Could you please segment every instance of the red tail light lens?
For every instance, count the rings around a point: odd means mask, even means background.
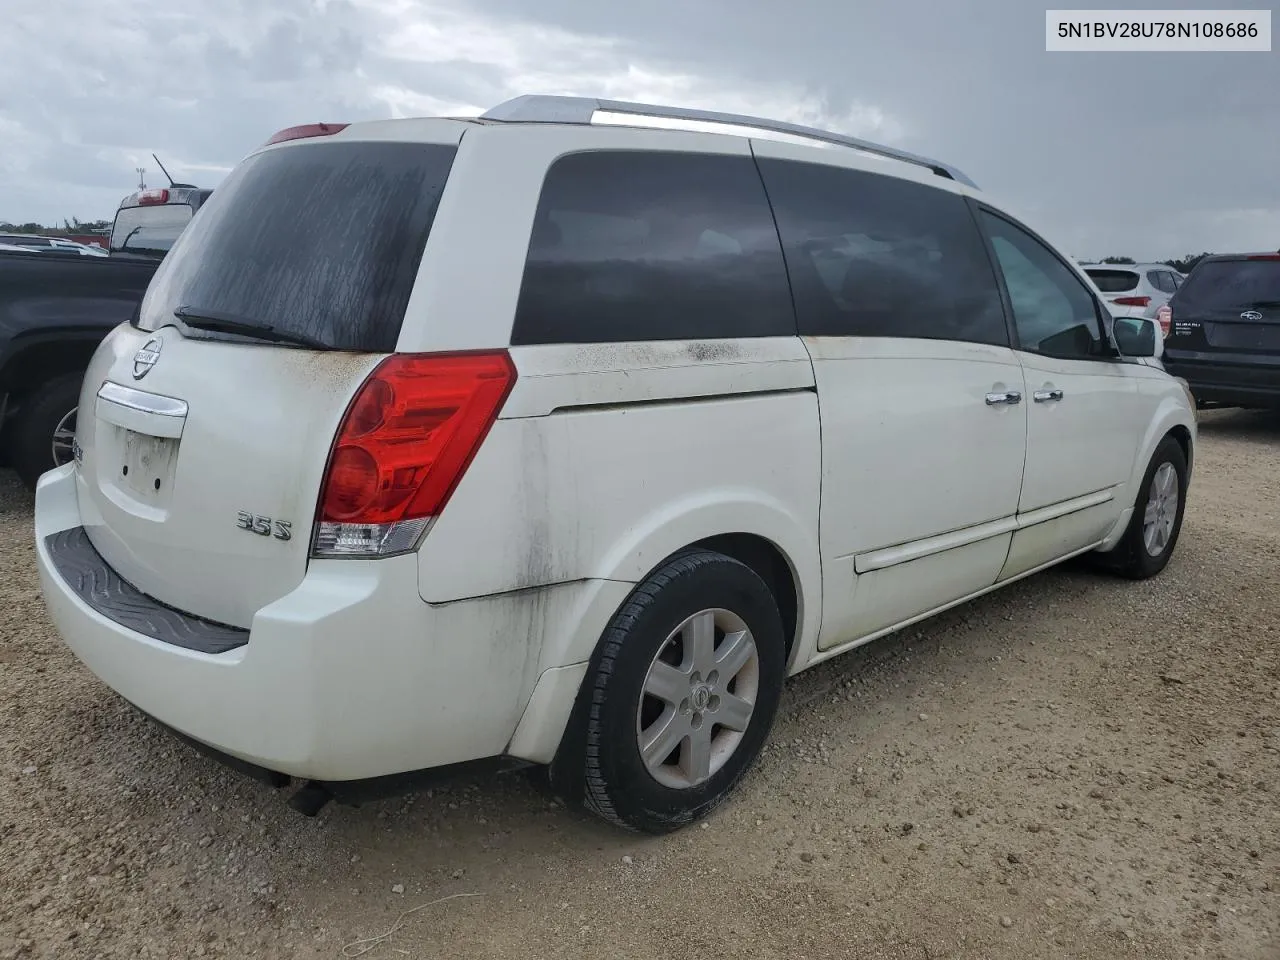
[[[1131,297],[1120,297],[1113,300],[1114,303],[1118,305],[1140,307],[1148,307],[1152,299],[1148,296],[1133,296]]]
[[[1169,336],[1172,326],[1172,315],[1171,308],[1167,303],[1158,308],[1156,319],[1165,338]]]
[[[384,556],[414,548],[430,517],[439,515],[494,422],[517,377],[508,353],[498,352],[413,355],[395,355],[382,362],[361,386],[344,417],[332,449],[320,497],[314,553],[323,556]]]
[[[333,135],[345,129],[350,124],[344,123],[315,123],[295,126],[283,129],[272,135],[265,145],[270,145],[291,140]]]
[[[1254,255],[1247,258],[1250,260],[1262,260],[1271,261],[1280,260],[1280,253],[1272,254]]]
[[[169,193],[168,189],[160,188],[144,190],[138,194],[137,201],[139,205],[162,205],[167,203],[169,199]]]

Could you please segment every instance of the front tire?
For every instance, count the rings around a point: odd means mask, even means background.
[[[726,799],[758,757],[775,717],[785,672],[785,644],[778,606],[765,582],[745,564],[708,550],[677,555],[642,583],[609,623],[585,680],[576,725],[557,757],[552,772],[559,791],[615,825],[650,834],[668,833],[701,818]]]
[[[34,391],[25,399],[13,425],[10,462],[25,486],[33,492],[40,475],[71,460],[77,406],[83,375],[73,374],[53,379]]]
[[[1119,544],[1109,553],[1100,555],[1103,564],[1108,570],[1126,578],[1138,580],[1153,577],[1163,570],[1171,558],[1180,534],[1185,509],[1188,474],[1186,457],[1180,444],[1173,437],[1165,437],[1157,447],[1139,488],[1132,517]]]

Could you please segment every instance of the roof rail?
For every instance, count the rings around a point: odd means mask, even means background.
[[[924,157],[846,135],[811,127],[749,116],[675,107],[584,97],[541,95],[523,95],[501,103],[482,115],[481,119],[496,121],[591,124],[596,111],[622,114],[735,125],[780,133],[849,147],[888,158],[925,167],[940,175],[976,189],[976,184],[955,167]]]

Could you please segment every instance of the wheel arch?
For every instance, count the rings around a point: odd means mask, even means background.
[[[784,504],[753,491],[711,491],[641,519],[631,526],[625,539],[599,558],[596,574],[602,578],[639,584],[676,555],[694,549],[710,549],[740,561],[757,573],[773,593],[783,619],[789,665],[796,651],[804,648],[803,640],[818,631],[821,611],[821,569],[817,536],[818,522],[816,501],[812,506],[812,518],[804,518]]]
[[[1135,455],[1129,480],[1122,488],[1121,500],[1126,506],[1100,546],[1100,552],[1108,552],[1114,548],[1123,536],[1132,513],[1131,506],[1137,497],[1144,475],[1157,448],[1165,439],[1172,438],[1178,443],[1186,458],[1189,478],[1191,474],[1196,438],[1195,414],[1184,402],[1180,403],[1171,397],[1166,397],[1160,404],[1150,422]]]
[[[727,556],[745,565],[764,581],[773,596],[782,620],[786,650],[785,658],[788,664],[797,645],[800,626],[800,603],[801,593],[795,568],[787,556],[776,544],[764,537],[749,533],[729,533],[713,536],[689,545],[688,550],[706,550]],[[660,566],[672,558],[665,558]]]
[[[601,568],[610,572],[598,582],[633,584],[618,604],[590,619],[601,621],[579,631],[569,647],[554,653],[544,650],[542,670],[510,744],[513,755],[536,762],[554,762],[554,756],[570,738],[581,734],[590,665],[598,654],[607,624],[639,585],[674,558],[691,551],[704,550],[720,553],[746,565],[760,576],[778,604],[787,644],[785,663],[790,674],[794,658],[818,630],[821,608],[821,584],[817,542],[782,508],[742,511],[743,502],[722,498],[697,509],[686,510],[644,529],[635,527],[625,546],[614,552]],[[572,704],[555,708],[553,701],[564,695],[566,684],[572,689]],[[722,521],[732,513],[740,522],[752,517],[756,522],[726,526]]]
[[[1171,437],[1177,441],[1183,452],[1186,461],[1188,476],[1192,473],[1194,454],[1194,443],[1191,431],[1188,427],[1182,424],[1174,424],[1163,436]]]
[[[1185,402],[1179,403],[1172,397],[1166,397],[1160,404],[1150,422],[1135,457],[1127,490],[1129,494],[1135,495],[1142,478],[1157,447],[1166,438],[1172,436],[1179,444],[1186,456],[1189,474],[1193,461],[1196,432],[1194,414]]]
[[[18,400],[54,378],[84,372],[108,330],[86,331],[74,331],[35,335],[14,340],[0,362],[0,393],[8,393]]]

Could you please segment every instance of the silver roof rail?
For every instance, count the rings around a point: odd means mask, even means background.
[[[977,185],[957,168],[938,161],[846,135],[796,124],[742,115],[585,97],[542,95],[523,95],[504,102],[482,114],[481,119],[494,121],[591,124],[596,111],[661,118],[727,124],[775,132],[849,147],[888,158],[925,167],[940,175],[976,189]]]

